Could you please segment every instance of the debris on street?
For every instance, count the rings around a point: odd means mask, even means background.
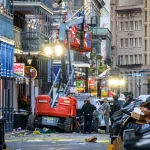
[[[98,139],[94,136],[88,139],[85,139],[86,142],[96,142],[97,140]]]

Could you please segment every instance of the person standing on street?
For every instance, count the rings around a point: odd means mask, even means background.
[[[121,107],[118,101],[118,96],[116,95],[114,96],[113,97],[113,102],[111,106],[109,107],[111,108],[110,117],[117,111],[121,109]]]
[[[110,106],[108,102],[108,99],[106,98],[104,98],[104,105],[103,109],[104,119],[106,127],[106,133],[109,133],[109,124],[110,110]]]
[[[126,102],[125,103],[123,106],[123,108],[124,108],[130,104],[131,104],[131,103],[133,99],[132,95],[128,95],[125,99]]]
[[[82,105],[82,110],[84,117],[84,133],[89,132],[87,133],[91,133],[92,123],[93,115],[93,111],[96,110],[96,107],[90,103],[90,100],[87,100],[86,103],[84,103],[83,107]]]

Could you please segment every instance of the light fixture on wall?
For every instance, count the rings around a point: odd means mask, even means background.
[[[30,65],[32,64],[32,58],[30,53],[28,53],[27,63]]]

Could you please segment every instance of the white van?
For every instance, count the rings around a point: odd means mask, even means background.
[[[144,103],[149,96],[150,98],[150,95],[141,95],[137,98],[143,100]]]

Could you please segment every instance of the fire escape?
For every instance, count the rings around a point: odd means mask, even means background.
[[[13,0],[14,12],[14,25],[22,30],[21,37],[21,42],[22,48],[24,52],[39,51],[44,43],[44,41],[46,37],[50,37],[52,33],[52,14],[53,16],[52,8],[52,4],[51,0]]]

